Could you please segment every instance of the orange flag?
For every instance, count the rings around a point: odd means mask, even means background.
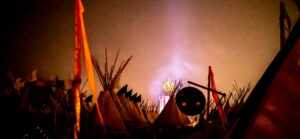
[[[87,75],[88,77],[88,82],[91,89],[93,95],[94,95],[93,99],[94,98],[97,110],[101,124],[104,125],[104,124],[97,100],[97,95],[95,83],[94,74],[92,67],[92,63],[91,58],[89,47],[86,34],[84,22],[83,18],[83,14],[84,10],[81,0],[75,0],[75,37],[74,62],[74,72],[75,80],[80,79],[81,71],[81,46],[83,46],[85,62]],[[80,119],[80,107],[79,88],[80,83],[79,85],[75,85],[75,99],[74,97],[75,102],[75,106],[76,124],[76,129],[79,133],[80,129],[79,127]]]
[[[218,94],[217,94],[213,92],[212,91],[212,95],[217,107],[219,115],[221,119],[223,127],[225,127],[225,123],[223,115],[223,111],[221,105],[220,106],[219,101]],[[214,75],[210,66],[209,69],[210,79],[211,89],[216,90],[216,86],[214,80]]]

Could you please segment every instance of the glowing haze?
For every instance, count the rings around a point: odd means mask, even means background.
[[[250,82],[254,86],[269,64],[279,49],[279,0],[273,1],[262,1],[258,0],[250,1],[188,0],[174,0],[144,1],[133,0],[123,1],[113,0],[101,1],[83,0],[85,7],[84,15],[88,37],[92,55],[95,55],[102,64],[104,63],[104,51],[106,47],[111,64],[118,49],[120,50],[120,59],[124,59],[133,54],[133,58],[121,77],[121,86],[128,83],[130,89],[143,95],[143,98],[156,103],[163,89],[163,82],[169,78],[173,81],[181,79],[187,86],[186,81],[190,80],[205,85],[207,84],[208,66],[212,66],[218,91],[229,93],[235,80],[242,87]],[[5,65],[13,69],[20,76],[24,76],[36,67],[40,77],[45,78],[52,74],[57,74],[61,79],[68,78],[73,72],[74,18],[73,0],[62,1],[55,0],[46,2],[40,1],[17,3],[22,6],[17,6],[12,3],[7,5],[8,9],[4,13],[7,19],[4,42],[5,47],[1,47],[1,65]],[[297,11],[290,1],[287,5],[287,9],[291,11]],[[299,14],[291,14],[292,23]],[[99,83],[98,91],[102,90]],[[87,79],[83,75],[83,80]]]

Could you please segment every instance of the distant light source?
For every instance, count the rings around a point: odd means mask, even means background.
[[[167,95],[171,96],[173,94],[170,94],[174,91],[175,87],[175,84],[173,82],[172,83],[168,77],[168,80],[165,82],[163,82],[163,87],[164,91],[168,94]]]
[[[165,94],[163,94],[160,96],[159,97],[159,103],[160,101],[159,108],[159,113],[161,112],[167,103],[170,98],[171,95],[175,88],[175,84],[173,82],[172,83],[168,77],[168,80],[165,82],[163,82],[163,88],[165,92]]]

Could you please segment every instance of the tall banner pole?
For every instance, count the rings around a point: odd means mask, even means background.
[[[207,85],[209,89],[206,91],[208,92],[207,95],[207,110],[206,115],[207,113],[206,117],[207,121],[209,120],[209,115],[210,107],[209,109],[210,105],[210,72],[208,72],[208,85]],[[211,67],[212,66],[209,66],[209,70],[207,71],[210,71]]]

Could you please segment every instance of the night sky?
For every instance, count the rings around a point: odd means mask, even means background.
[[[84,16],[91,52],[103,65],[105,56],[104,49],[108,49],[109,62],[112,63],[117,51],[120,50],[120,59],[125,59],[133,55],[133,59],[123,73],[121,79],[121,85],[128,84],[131,89],[143,95],[144,99],[154,102],[158,101],[158,97],[162,92],[162,82],[169,78],[174,81],[180,79],[185,83],[189,80],[205,85],[207,84],[208,66],[212,66],[218,90],[227,93],[232,90],[235,80],[241,88],[250,82],[253,87],[280,49],[279,32],[279,0],[269,1],[253,0],[249,1],[189,0],[162,0],[156,1],[146,0],[142,1],[134,0],[119,1],[115,0],[83,0],[85,8]],[[1,69],[10,68],[16,76],[24,77],[36,68],[40,78],[46,78],[53,74],[57,75],[62,79],[66,79],[73,75],[74,20],[74,0],[53,0],[49,1],[28,0],[26,1],[13,1],[2,3],[1,14],[2,21],[1,32]],[[299,15],[298,11],[292,0],[286,0],[286,6],[293,24]],[[100,83],[97,90],[101,91]],[[86,79],[84,74],[82,80]]]

